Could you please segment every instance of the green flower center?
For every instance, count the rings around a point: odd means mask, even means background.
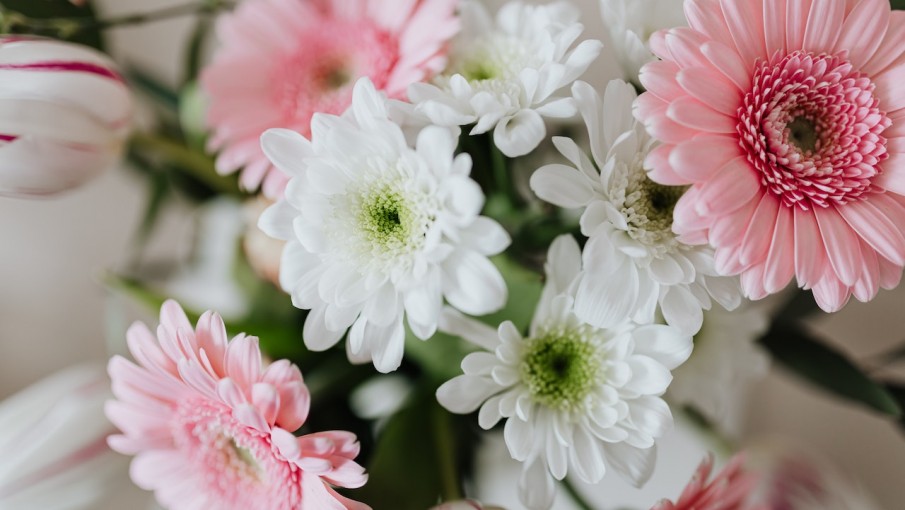
[[[597,347],[591,340],[590,333],[579,329],[564,329],[546,332],[539,336],[528,340],[524,356],[520,368],[522,378],[534,399],[543,405],[560,410],[574,409],[580,405],[599,383],[603,370]]]
[[[366,197],[360,211],[359,223],[366,237],[370,242],[372,246],[384,249],[396,249],[403,248],[408,245],[413,224],[415,219],[412,209],[398,192],[387,189],[383,189]]]

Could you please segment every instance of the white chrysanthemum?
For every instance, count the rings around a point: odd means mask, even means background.
[[[588,127],[593,164],[572,139],[554,137],[554,143],[573,166],[554,164],[540,168],[531,178],[531,187],[541,199],[565,208],[585,208],[580,222],[582,233],[589,238],[583,253],[585,271],[577,288],[575,309],[580,318],[598,327],[610,327],[630,317],[639,323],[653,322],[658,304],[666,321],[689,335],[696,333],[701,327],[704,309],[710,309],[712,298],[729,310],[739,305],[741,294],[737,278],[719,277],[714,267],[713,250],[705,245],[691,246],[680,243],[672,231],[673,209],[685,188],[660,185],[649,179],[642,163],[655,143],[632,115],[632,104],[636,96],[634,88],[618,79],[608,84],[603,101],[589,84],[577,81],[573,88],[573,95]]]
[[[270,130],[262,138],[262,148],[275,165],[292,177],[283,200],[266,210],[260,221],[260,228],[273,237],[288,241],[281,259],[280,282],[297,307],[311,310],[304,327],[304,341],[311,350],[323,350],[335,345],[348,329],[347,351],[352,361],[372,361],[380,372],[394,371],[402,361],[404,342],[404,316],[414,334],[423,340],[435,334],[444,298],[454,307],[468,314],[485,314],[499,309],[506,301],[506,284],[488,256],[503,251],[510,239],[499,223],[479,215],[484,198],[479,186],[469,178],[471,161],[468,155],[454,156],[457,140],[455,133],[441,127],[428,127],[419,132],[415,149],[409,147],[401,127],[388,118],[387,101],[366,78],[355,85],[352,107],[344,116],[317,115],[313,121],[311,142],[289,130]]]
[[[470,134],[479,134],[494,130],[494,142],[506,156],[515,157],[529,153],[544,139],[546,132],[543,117],[558,118],[572,117],[576,112],[571,98],[554,96],[557,92],[579,78],[599,54],[602,46],[598,40],[587,40],[570,49],[583,30],[577,9],[564,1],[536,7],[519,2],[509,2],[498,11],[495,25],[485,7],[475,0],[465,0],[461,6],[462,31],[453,42],[446,72],[435,79],[433,84],[416,83],[409,87],[409,96],[413,103],[437,125],[452,126],[475,124]]]
[[[731,312],[716,307],[705,313],[702,329],[694,336],[694,350],[688,361],[673,372],[674,378],[666,398],[674,405],[689,405],[709,419],[721,432],[734,436],[740,433],[741,415],[749,386],[766,375],[769,367],[769,358],[756,343],[757,339],[764,334],[769,326],[769,315],[762,303],[745,302],[742,306]]]
[[[599,0],[601,8],[603,20],[608,32],[611,44],[610,48],[618,60],[626,80],[637,83],[640,70],[643,65],[656,59],[649,47],[650,36],[658,30],[687,25],[683,10],[683,0]]]
[[[569,472],[589,484],[601,481],[607,465],[638,486],[648,481],[655,462],[655,441],[673,424],[669,406],[660,398],[671,381],[670,371],[687,359],[692,349],[691,338],[668,325],[637,325],[628,321],[611,329],[598,329],[580,320],[572,310],[574,284],[580,273],[581,252],[572,236],[561,236],[551,246],[546,268],[547,280],[527,338],[522,336],[511,322],[504,322],[497,331],[450,311],[440,328],[463,337],[488,350],[470,354],[461,362],[464,374],[447,382],[436,391],[439,402],[453,413],[471,413],[480,407],[479,425],[487,430],[506,417],[504,436],[512,457],[525,463],[520,482],[520,498],[531,509],[543,509],[552,506],[555,479],[562,480]]]

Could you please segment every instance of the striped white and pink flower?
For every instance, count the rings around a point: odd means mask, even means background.
[[[111,166],[119,159],[130,126],[133,107],[132,96],[126,83],[109,57],[91,48],[53,40],[16,36],[2,36],[0,40],[0,159],[0,195],[28,196],[53,194],[79,186]]]

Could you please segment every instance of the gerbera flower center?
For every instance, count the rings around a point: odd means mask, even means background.
[[[599,383],[603,372],[603,365],[600,359],[598,347],[593,338],[593,331],[588,327],[552,329],[528,340],[520,367],[522,378],[533,398],[542,405],[559,410],[570,410],[580,406]]]
[[[640,161],[627,171],[627,182],[624,188],[624,196],[621,201],[621,210],[629,226],[628,231],[629,236],[653,249],[653,256],[662,256],[676,248],[678,244],[672,231],[673,211],[677,202],[685,191],[686,187],[667,186],[651,181],[647,176]]]
[[[370,76],[379,90],[386,86],[386,78],[398,59],[398,42],[388,34],[372,24],[331,18],[307,30],[278,64],[274,66],[271,79],[273,100],[283,118],[270,123],[294,129],[304,134],[310,133],[310,122],[313,112],[341,114],[351,102],[352,87],[357,79],[363,76]]]
[[[760,174],[762,185],[781,198],[786,206],[797,206],[805,210],[853,201],[871,191],[871,180],[882,171],[879,164],[887,158],[886,138],[881,135],[891,123],[873,93],[875,86],[870,79],[854,70],[852,64],[841,55],[814,54],[800,51],[785,55],[778,54],[769,61],[760,61],[757,65],[751,88],[738,112],[740,143],[745,150],[749,161]]]

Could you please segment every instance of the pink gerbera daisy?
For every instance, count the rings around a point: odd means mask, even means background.
[[[138,365],[116,355],[107,366],[116,400],[108,402],[105,414],[123,432],[108,439],[113,450],[136,456],[131,465],[131,477],[138,486],[154,492],[159,502],[169,510],[215,509],[220,510],[363,510],[369,507],[338,495],[330,485],[352,488],[363,486],[367,478],[362,467],[353,461],[360,448],[353,433],[338,431],[315,433],[299,437],[291,434],[303,425],[309,411],[309,394],[298,368],[284,360],[263,366],[257,338],[240,335],[228,341],[223,320],[215,313],[205,312],[194,329],[179,305],[170,300],[162,306],[156,338],[143,323],[135,323],[127,333],[128,346]]]
[[[288,180],[263,154],[258,140],[267,128],[288,128],[309,137],[312,115],[317,112],[340,114],[351,104],[353,86],[360,77],[370,77],[376,88],[395,98],[404,98],[408,84],[429,79],[445,68],[447,42],[459,30],[455,10],[458,0],[396,0],[391,5],[385,0],[248,0],[219,22],[218,33],[223,45],[208,68],[202,73],[201,84],[211,98],[207,121],[213,131],[209,149],[221,151],[217,160],[217,170],[225,175],[242,168],[241,185],[252,191],[263,183],[263,193],[273,199],[279,198]]]
[[[898,285],[905,258],[905,90],[901,85],[905,76],[905,12],[890,12],[889,0],[688,0],[684,6],[689,27],[661,31],[651,39],[651,48],[662,60],[645,65],[640,80],[648,90],[636,103],[636,113],[654,136],[665,142],[648,157],[652,178],[665,184],[692,185],[675,207],[673,228],[686,242],[713,244],[718,272],[740,276],[744,292],[755,300],[783,289],[795,275],[801,288],[812,289],[818,304],[826,311],[838,311],[852,295],[863,302],[872,299],[879,289]]]
[[[753,493],[757,487],[758,477],[744,470],[744,459],[743,455],[737,455],[729,463],[712,481],[708,481],[713,469],[714,460],[712,456],[708,456],[700,465],[689,483],[683,491],[677,502],[664,500],[655,505],[651,510],[766,510],[766,507],[753,503],[754,498]]]

